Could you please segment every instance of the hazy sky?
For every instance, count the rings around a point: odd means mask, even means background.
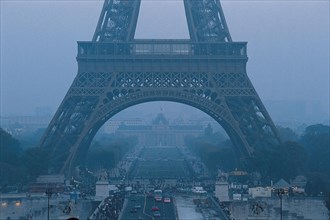
[[[56,0],[39,0],[31,1],[1,0],[1,116],[12,115],[32,115],[37,106],[49,106],[55,112],[72,82],[77,72],[76,53],[76,41],[88,41],[92,38],[101,9],[103,1],[93,0],[74,1]],[[234,41],[247,41],[249,58],[248,67],[248,74],[262,100],[288,100],[317,101],[326,112],[329,108],[329,0],[296,1],[292,0],[268,1],[249,1],[225,0],[222,4],[229,28]],[[142,0],[138,24],[135,38],[189,38],[182,0]]]

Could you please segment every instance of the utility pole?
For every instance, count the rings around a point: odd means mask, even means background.
[[[50,215],[49,217],[50,213],[50,196],[51,198],[53,191],[52,193],[51,187],[50,189],[47,185],[46,192],[45,191],[46,194],[48,199],[47,214],[47,220],[51,219],[50,218]]]
[[[280,198],[280,220],[283,220],[283,207],[282,200],[284,194],[285,196],[288,192],[288,189],[286,188],[275,188],[274,190],[273,188],[273,192]]]

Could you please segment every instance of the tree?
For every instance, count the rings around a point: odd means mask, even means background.
[[[281,148],[282,154],[283,152],[283,163],[285,167],[283,167],[283,173],[285,173],[285,177],[288,179],[292,178],[298,174],[302,174],[305,170],[305,162],[307,158],[307,156],[305,150],[303,146],[297,142],[289,141],[288,141],[284,143],[283,144]]]
[[[21,152],[20,143],[17,139],[13,138],[10,134],[1,128],[0,129],[0,175],[1,173],[0,180],[0,184],[12,184],[17,183],[22,175],[22,169],[21,171],[20,166],[19,157]]]
[[[206,128],[209,132],[205,132],[205,136],[197,137],[190,137],[184,140],[187,146],[193,152],[200,157],[203,162],[208,168],[212,173],[217,174],[218,168],[225,171],[230,171],[237,167],[237,159],[230,141],[225,139],[220,133],[212,133]],[[210,128],[212,127],[207,126]]]
[[[283,141],[298,141],[298,136],[292,129],[279,126],[277,126],[277,130],[280,136]]]
[[[306,155],[305,150],[303,146],[296,142],[291,141],[287,141],[280,145],[276,146],[270,146],[267,148],[261,149],[257,149],[254,154],[254,169],[262,174],[264,182],[267,182],[271,180],[276,180],[282,178],[289,180],[295,176],[304,172],[305,167]]]
[[[26,172],[28,178],[32,178],[32,179],[42,174],[47,174],[48,172],[49,162],[50,160],[49,155],[47,149],[42,148],[38,147],[33,147],[35,148],[30,148],[25,151],[22,157],[22,165],[23,165]]]
[[[305,147],[307,154],[307,160],[306,175],[309,180],[308,188],[306,190],[311,194],[315,194],[321,191],[326,194],[328,194],[330,190],[330,130],[330,126],[319,124],[306,127],[305,131],[300,139],[300,143]]]
[[[18,140],[12,137],[12,135],[11,135],[1,128],[0,129],[0,162],[5,163],[14,164],[12,165],[17,164],[19,155],[21,152],[20,144]]]
[[[307,127],[304,133],[301,138],[301,143],[305,146],[308,153],[309,158],[308,165],[310,171],[315,172],[319,172],[330,173],[330,127],[324,125],[319,124],[313,125]]]
[[[119,137],[111,135],[101,135],[91,143],[91,146],[87,154],[87,165],[90,169],[95,170],[102,168],[110,169],[114,167],[122,158],[128,151],[129,149],[137,144],[137,140],[136,137]]]

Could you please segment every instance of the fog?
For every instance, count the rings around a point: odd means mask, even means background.
[[[329,119],[329,1],[230,1],[221,1],[229,28],[234,41],[247,41],[249,58],[247,72],[259,95],[264,102],[275,119],[299,120],[308,117],[311,121],[322,122]],[[37,107],[48,106],[54,114],[77,73],[76,52],[76,41],[88,41],[92,38],[101,9],[103,1],[41,1],[1,1],[1,116],[18,115],[33,115]],[[137,29],[135,38],[188,38],[188,33],[182,0],[168,1],[159,0],[151,1],[142,0]],[[153,103],[144,105],[146,109],[159,109],[160,103]],[[302,111],[301,115],[295,119],[297,111]]]

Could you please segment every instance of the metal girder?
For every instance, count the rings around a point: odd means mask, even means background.
[[[194,42],[232,42],[232,40],[225,18],[221,5],[219,0],[184,0],[186,15],[190,37],[190,39]]]
[[[105,0],[100,16],[94,35],[92,41],[97,41],[104,42],[102,41],[119,42],[125,42],[133,40],[135,32],[139,11],[140,5],[141,0]]]
[[[222,9],[221,5],[219,0],[184,0],[184,5],[191,42],[230,42],[232,41]],[[106,41],[111,42],[127,42],[133,40],[137,23],[141,0],[105,0],[100,16],[92,41],[97,41],[102,42]]]

